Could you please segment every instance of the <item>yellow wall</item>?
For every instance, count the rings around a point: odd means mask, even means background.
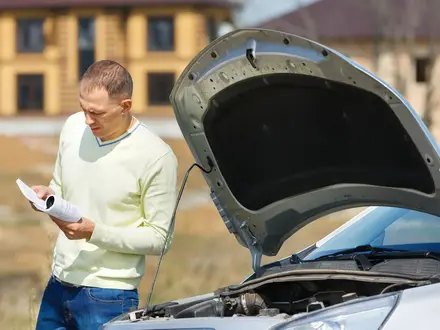
[[[134,8],[124,20],[121,11],[96,9],[72,9],[62,13],[46,11],[10,11],[0,13],[0,116],[17,115],[17,104],[16,75],[22,73],[37,73],[44,74],[44,115],[55,115],[77,111],[78,64],[77,51],[77,18],[83,15],[95,15],[95,40],[96,60],[107,59],[114,59],[125,65],[132,75],[134,81],[133,112],[154,116],[173,116],[172,110],[169,106],[147,107],[147,72],[173,72],[177,77],[194,55],[209,42],[205,30],[205,18],[208,14],[221,20],[228,17],[228,11],[223,9],[212,9],[201,11],[188,7]],[[45,17],[45,29],[46,46],[44,52],[37,54],[17,54],[15,50],[16,17]],[[171,13],[175,18],[175,51],[149,53],[146,46],[147,38],[147,17]]]
[[[1,44],[0,49],[0,84],[2,87],[0,91],[0,115],[14,115],[17,110],[16,74],[27,73],[31,74],[36,73],[44,74],[45,78],[44,95],[46,114],[51,115],[56,114],[59,110],[60,106],[59,101],[59,66],[58,68],[59,56],[58,47],[49,42],[42,54],[17,54],[15,50],[15,22],[16,12],[2,12],[0,18],[0,40]],[[50,34],[53,33],[53,19],[49,14],[45,24],[45,29],[48,36],[47,40],[50,40]],[[33,11],[28,13],[22,13],[21,16],[36,17],[44,13],[37,11]]]

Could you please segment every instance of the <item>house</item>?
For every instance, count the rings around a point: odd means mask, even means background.
[[[308,38],[325,44],[349,57],[370,71],[376,74],[401,92],[413,107],[424,119],[437,141],[440,141],[440,105],[439,101],[440,85],[439,59],[440,51],[440,20],[436,17],[440,10],[440,1],[424,0],[319,0],[291,12],[261,24],[257,27],[284,31]]]
[[[230,0],[41,0],[0,0],[0,117],[34,115],[45,116],[63,116],[78,111],[78,83],[81,76],[92,62],[102,59],[113,59],[124,65],[131,73],[134,81],[133,112],[140,115],[167,117],[173,116],[168,97],[175,80],[195,54],[217,37],[217,27],[221,22],[231,20],[231,12],[236,3]]]

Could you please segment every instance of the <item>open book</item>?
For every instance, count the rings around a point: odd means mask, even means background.
[[[22,181],[17,178],[16,182],[23,195],[39,210],[52,216],[64,221],[73,222],[77,222],[82,218],[82,214],[79,208],[75,205],[63,199],[58,196],[52,195],[48,196],[46,200],[40,199],[34,191]]]

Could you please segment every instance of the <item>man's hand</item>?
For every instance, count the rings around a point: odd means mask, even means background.
[[[46,186],[38,185],[36,186],[32,186],[31,188],[37,195],[37,197],[43,200],[46,200],[48,196],[49,196],[56,193],[50,188]],[[32,202],[29,202],[31,206],[34,210],[38,212],[43,212],[36,208]]]
[[[73,240],[85,239],[89,240],[94,230],[95,226],[93,222],[83,217],[79,222],[66,222],[52,216],[49,216],[65,235],[68,239]]]

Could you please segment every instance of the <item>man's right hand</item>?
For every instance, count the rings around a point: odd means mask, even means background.
[[[46,200],[48,196],[49,196],[56,193],[50,188],[46,186],[38,185],[36,186],[32,186],[31,188],[37,195],[37,197],[43,200]],[[29,202],[31,206],[35,211],[40,212],[42,212],[36,208],[32,202]]]

